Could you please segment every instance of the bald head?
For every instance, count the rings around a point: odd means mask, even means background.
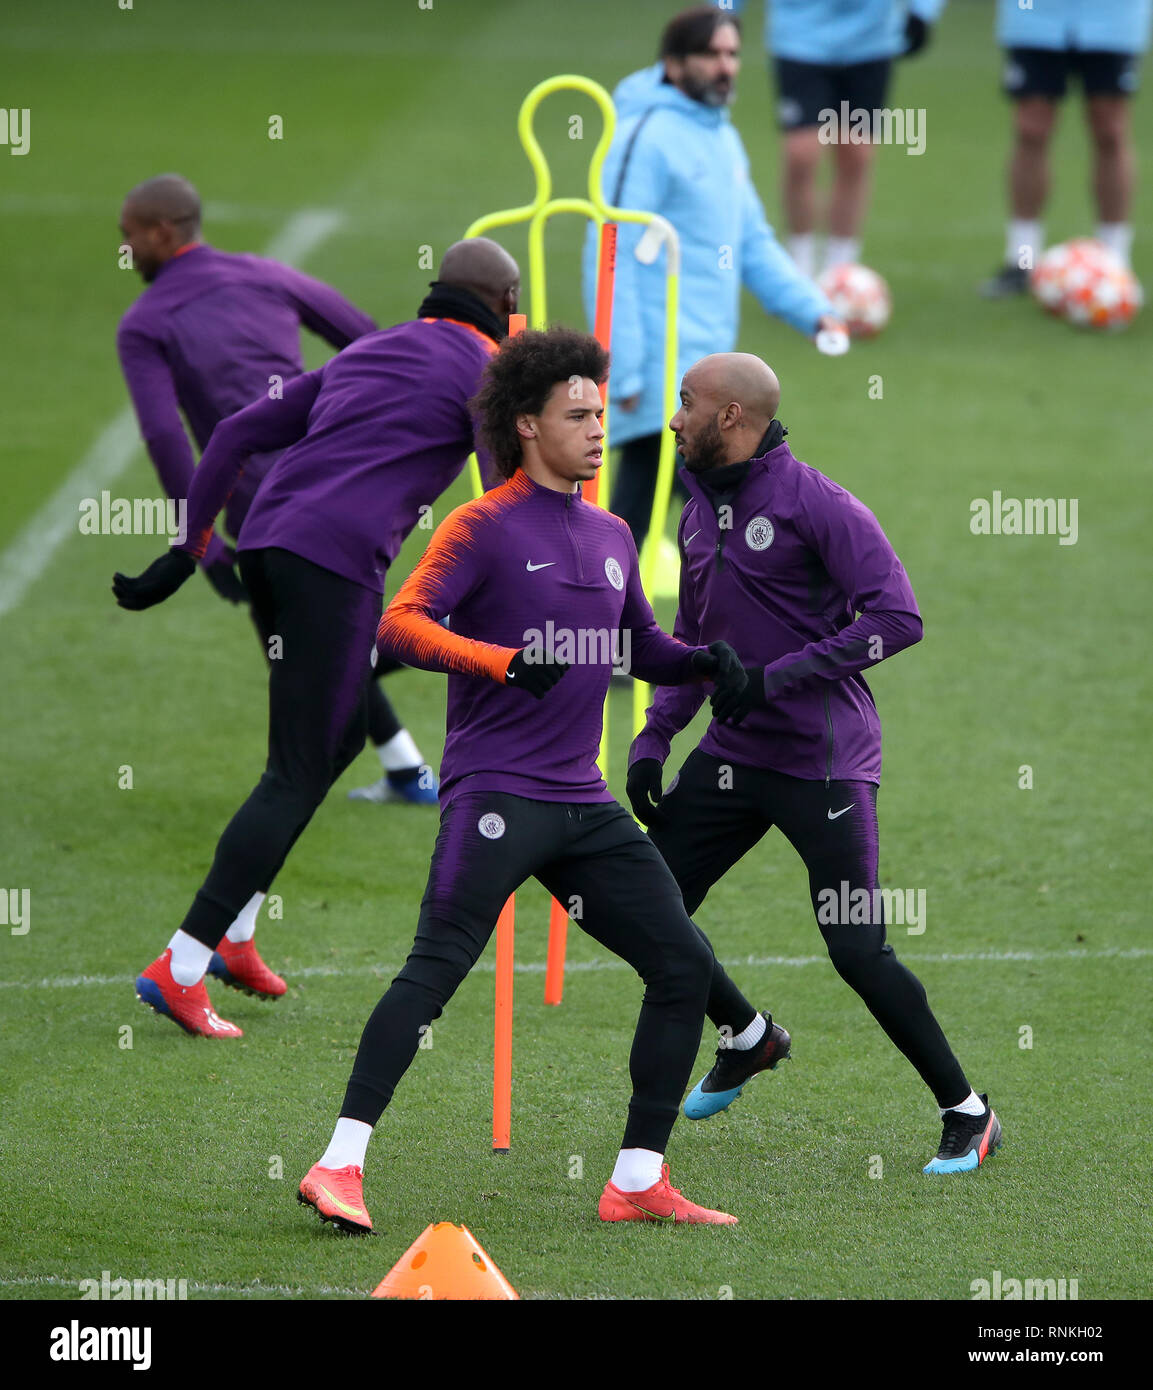
[[[191,224],[193,231],[199,230],[201,211],[199,197],[195,188],[187,179],[175,174],[164,174],[146,180],[129,191],[124,202],[124,210],[130,212],[142,223],[151,224],[166,222]]]
[[[697,472],[719,465],[744,461],[750,457],[775,416],[780,402],[780,384],[774,371],[761,358],[745,353],[712,354],[696,362],[684,375],[681,390],[681,407],[669,423],[677,436],[678,446],[690,470]]]
[[[748,424],[762,434],[775,415],[780,403],[780,385],[775,373],[761,358],[747,353],[711,354],[697,362],[686,374],[685,381],[692,379],[695,390],[715,402],[718,410],[731,403],[737,405]]]
[[[485,237],[475,237],[453,243],[446,251],[438,272],[438,282],[470,291],[498,314],[515,313],[520,287],[520,273],[516,260],[498,243]]]
[[[196,189],[187,179],[175,174],[164,174],[148,179],[131,189],[123,203],[120,222],[121,237],[132,249],[134,265],[146,282],[151,282],[158,270],[182,248],[200,240],[200,201]]]

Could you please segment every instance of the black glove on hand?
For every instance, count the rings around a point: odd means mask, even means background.
[[[170,549],[137,577],[130,577],[118,572],[114,576],[112,589],[121,608],[136,611],[146,609],[166,599],[184,583],[196,568],[196,561],[184,551]]]
[[[526,652],[531,650],[535,652],[540,649],[525,648],[518,652],[513,658],[506,673],[506,684],[522,690],[538,699],[544,698],[569,668],[568,663],[554,661],[550,657],[545,660],[526,661]]]
[[[248,593],[234,565],[235,558],[234,551],[226,550],[226,558],[215,562],[205,568],[206,577],[218,594],[224,599],[233,604],[247,603]]]
[[[915,14],[910,13],[907,17],[905,30],[906,48],[901,56],[906,57],[912,56],[920,52],[928,43],[931,30],[926,20]]]
[[[636,817],[645,826],[659,826],[667,824],[667,817],[658,809],[662,796],[662,765],[656,758],[643,758],[629,766],[626,782],[626,793]]]
[[[711,698],[710,703],[713,715],[720,722],[736,725],[753,709],[763,709],[769,706],[764,690],[764,668],[757,667],[744,668],[745,683],[741,686],[722,688],[719,683]]]
[[[720,640],[710,644],[707,652],[695,652],[692,659],[693,670],[715,682],[718,691],[731,689],[735,692],[744,688],[746,676],[737,653],[727,642]]]

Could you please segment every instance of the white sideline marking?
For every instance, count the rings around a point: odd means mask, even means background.
[[[109,224],[109,236],[115,236],[115,222],[119,212],[119,203],[114,199],[55,193],[37,194],[15,192],[0,193],[0,214],[42,216],[90,215],[103,217]],[[267,206],[253,206],[209,199],[202,207],[202,218],[205,225],[225,221],[282,221],[289,215],[287,209],[271,209]]]
[[[966,953],[901,953],[900,959],[905,962],[937,964],[970,963],[986,961],[1001,963],[1089,960],[1132,960],[1153,957],[1153,948],[1112,948],[1100,951],[1077,950],[1055,951],[982,951]],[[75,975],[43,978],[37,981],[0,980],[0,988],[46,989],[109,985],[124,986],[132,984],[136,975]],[[291,981],[319,977],[352,978],[392,974],[402,967],[398,964],[375,964],[357,968],[318,966],[290,970]],[[724,967],[800,967],[828,962],[827,955],[750,957],[721,960]],[[633,968],[622,960],[594,960],[585,962],[567,962],[565,972],[576,973],[629,970]],[[545,962],[519,962],[514,966],[517,974],[543,974],[546,968]],[[473,967],[474,972],[495,973],[495,963],[482,961]]]
[[[331,1286],[301,1286],[265,1285],[257,1281],[250,1285],[206,1284],[188,1281],[186,1286],[189,1292],[266,1295],[275,1294],[298,1297],[318,1294],[327,1295],[332,1294],[366,1298],[371,1294],[369,1289],[355,1289]],[[68,1279],[56,1276],[26,1276],[8,1279],[0,1279],[0,1287],[55,1287],[76,1289],[79,1296],[79,1280],[74,1278]],[[137,1300],[135,1301],[164,1303],[179,1301],[174,1299]]]
[[[68,535],[78,531],[78,499],[96,496],[124,471],[141,445],[135,415],[130,405],[123,408],[101,432],[84,456],[53,494],[26,523],[0,555],[0,618],[16,607],[48,565],[59,546]],[[306,209],[294,214],[271,240],[262,255],[296,265],[339,228],[345,215],[333,209]]]

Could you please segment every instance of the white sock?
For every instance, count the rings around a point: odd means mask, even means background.
[[[624,1192],[640,1192],[648,1189],[660,1180],[664,1154],[639,1148],[620,1150],[611,1179],[614,1186]]]
[[[861,242],[857,237],[836,237],[830,235],[827,239],[824,251],[823,269],[827,270],[842,265],[856,265],[859,261]]]
[[[1126,267],[1130,268],[1130,255],[1133,236],[1133,228],[1131,223],[1098,223],[1095,234],[1097,239],[1116,255]]]
[[[319,1165],[326,1168],[337,1169],[351,1165],[363,1168],[368,1141],[373,1131],[373,1127],[360,1121],[342,1117],[337,1120],[331,1141],[325,1153],[319,1161]]]
[[[1038,220],[1025,220],[1011,219],[1008,224],[1005,258],[1006,264],[1019,269],[1032,270],[1035,266],[1043,248],[1043,234],[1042,223]]]
[[[815,237],[813,233],[791,235],[788,240],[788,250],[800,273],[809,278],[813,278],[815,267]]]
[[[172,952],[170,967],[173,980],[182,987],[195,986],[205,975],[213,950],[180,929],[176,932],[168,945]]]
[[[262,892],[258,892],[253,895],[229,928],[226,934],[227,939],[234,944],[240,944],[251,940],[255,933],[257,915],[266,895]]]
[[[405,770],[421,766],[423,759],[416,744],[406,729],[401,729],[394,737],[384,744],[377,746],[377,752],[385,772]]]
[[[942,1118],[951,1109],[970,1116],[979,1116],[984,1114],[986,1106],[972,1089],[967,1098],[960,1104],[940,1110]]]
[[[748,1050],[755,1046],[763,1037],[768,1026],[762,1014],[758,1013],[747,1027],[740,1033],[734,1036],[729,1043],[729,1048],[733,1050]]]

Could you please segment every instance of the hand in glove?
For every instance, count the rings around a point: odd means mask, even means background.
[[[153,562],[140,576],[132,577],[116,572],[112,588],[120,607],[135,611],[146,609],[170,597],[188,578],[196,568],[196,561],[184,551],[170,550]]]

